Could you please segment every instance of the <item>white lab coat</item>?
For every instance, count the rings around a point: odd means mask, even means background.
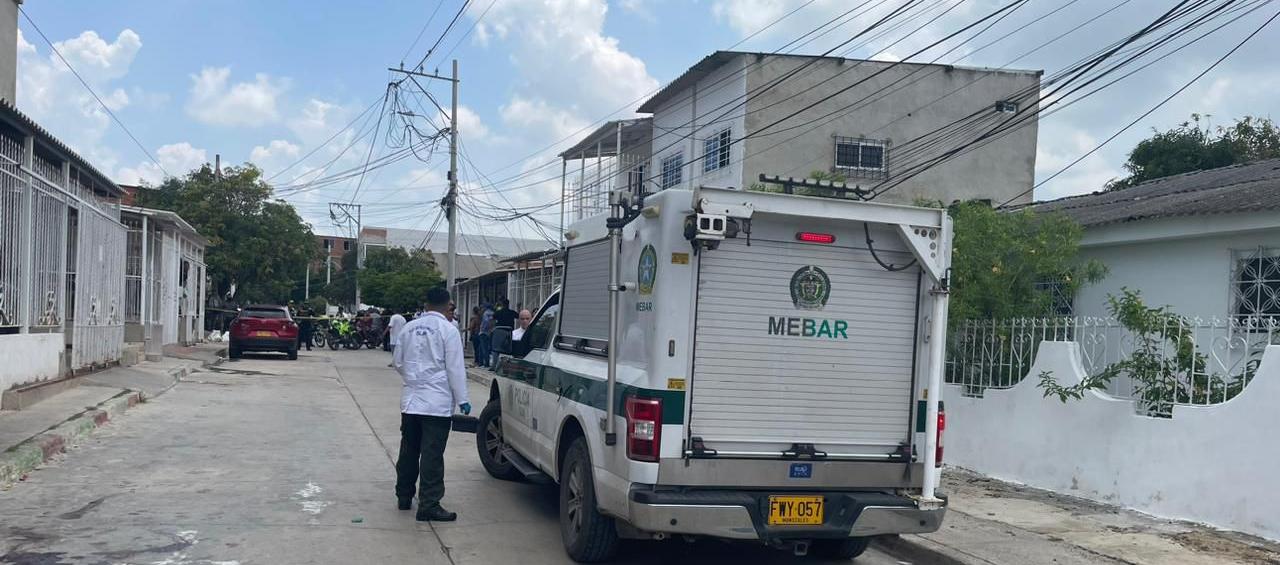
[[[455,406],[469,402],[462,346],[458,330],[439,312],[430,312],[408,323],[400,330],[392,363],[403,379],[401,413],[449,417],[454,413]]]
[[[398,339],[402,329],[407,323],[406,319],[402,314],[397,313],[390,317],[389,328],[390,335],[389,338],[389,343],[392,345],[398,345]]]

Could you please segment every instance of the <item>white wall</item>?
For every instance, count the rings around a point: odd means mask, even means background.
[[[743,143],[733,143],[730,152],[730,166],[706,173],[703,172],[703,161],[690,163],[703,155],[703,140],[729,127],[734,141],[744,135],[744,109],[739,105],[746,91],[746,77],[742,68],[747,56],[742,56],[716,69],[697,83],[696,105],[692,86],[677,93],[669,101],[654,112],[651,168],[648,176],[656,182],[661,183],[661,163],[664,158],[683,151],[685,165],[682,183],[675,187],[688,189],[698,185],[742,188],[751,181],[742,177]],[[697,130],[692,139],[680,139],[689,134],[690,122],[696,117]]]
[[[22,334],[0,335],[0,392],[15,386],[58,377],[60,370],[60,358],[64,348],[64,335],[60,333],[48,333],[46,334]]]
[[[1130,508],[1165,517],[1191,520],[1280,540],[1280,492],[1274,488],[1276,469],[1280,467],[1280,451],[1275,449],[1275,432],[1280,419],[1274,405],[1280,394],[1280,346],[1269,346],[1256,376],[1242,394],[1223,404],[1205,407],[1176,406],[1171,420],[1136,415],[1132,403],[1096,393],[1065,403],[1043,397],[1036,375],[1048,370],[1065,386],[1079,381],[1082,375],[1077,343],[1044,342],[1028,377],[1010,390],[986,389],[983,398],[964,397],[957,386],[948,386],[944,393],[947,413],[946,462],[993,477]]]
[[[1145,303],[1150,306],[1170,305],[1176,313],[1187,317],[1223,318],[1233,314],[1231,300],[1232,250],[1250,251],[1260,247],[1280,247],[1280,229],[1262,230],[1230,235],[1200,236],[1184,239],[1157,239],[1125,244],[1090,244],[1090,240],[1105,240],[1110,227],[1089,229],[1080,252],[1080,259],[1097,259],[1108,267],[1109,273],[1103,281],[1080,289],[1075,298],[1075,314],[1085,316],[1105,315],[1107,294],[1119,295],[1123,287],[1140,290]],[[1139,228],[1155,234],[1172,224],[1189,224],[1200,220],[1193,218],[1176,218],[1161,222],[1148,222],[1126,227],[1130,231]],[[1128,233],[1124,237],[1140,238],[1142,234]]]

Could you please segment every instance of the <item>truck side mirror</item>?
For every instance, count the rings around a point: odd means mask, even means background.
[[[513,354],[512,345],[512,330],[508,328],[495,328],[492,333],[492,347],[495,352],[502,354]]]

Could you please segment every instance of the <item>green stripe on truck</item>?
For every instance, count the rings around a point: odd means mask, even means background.
[[[563,398],[604,411],[606,407],[607,382],[557,368],[516,358],[504,358],[497,372],[498,377],[531,385],[544,391],[559,395]],[[663,424],[684,424],[685,391],[658,390],[617,383],[615,404],[616,414],[625,416],[625,397],[632,395],[643,398],[653,398],[662,400]]]

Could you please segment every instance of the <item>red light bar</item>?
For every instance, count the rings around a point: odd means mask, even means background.
[[[835,235],[811,232],[798,232],[796,235],[797,240],[805,242],[828,244],[834,243],[835,239]]]

